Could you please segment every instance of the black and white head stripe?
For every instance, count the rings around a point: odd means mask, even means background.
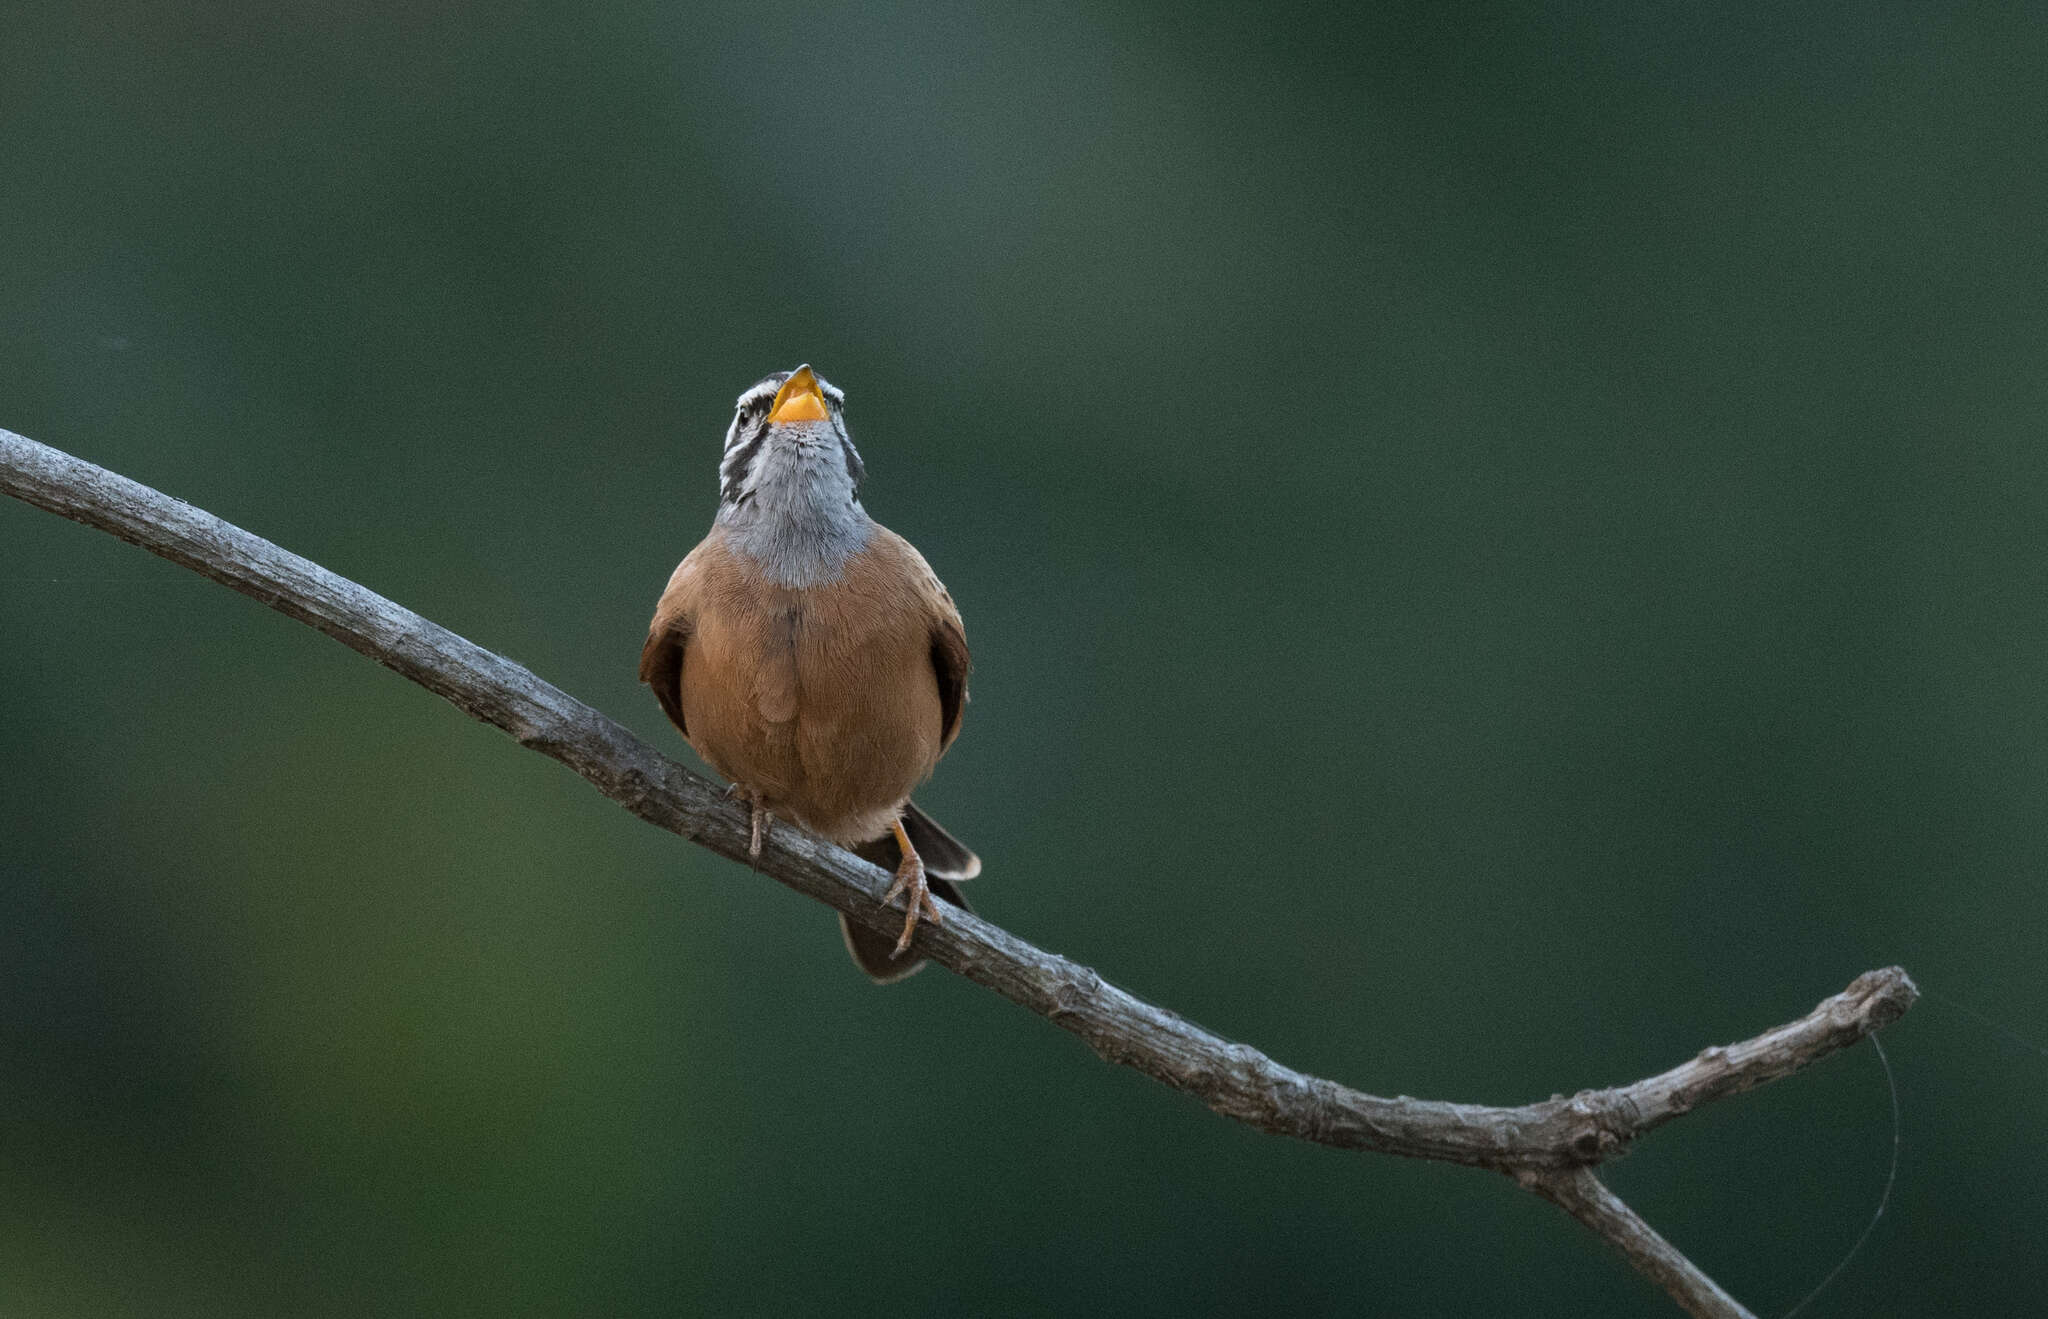
[[[793,372],[781,371],[769,374],[741,393],[736,401],[735,415],[727,433],[720,469],[722,502],[737,505],[746,495],[756,461],[771,431],[767,416],[777,392]],[[864,467],[846,429],[842,415],[844,392],[821,377],[815,377],[829,408],[831,426],[841,446],[846,469],[856,496],[864,477]]]

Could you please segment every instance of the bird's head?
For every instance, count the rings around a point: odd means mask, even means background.
[[[857,505],[865,470],[843,420],[844,394],[805,365],[794,370],[772,373],[745,390],[736,401],[734,418],[727,433],[721,468],[721,507],[737,511],[765,492],[780,496],[775,502],[806,500]]]

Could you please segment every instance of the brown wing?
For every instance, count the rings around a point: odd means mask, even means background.
[[[900,580],[915,598],[915,603],[930,619],[928,644],[929,654],[941,704],[941,755],[959,734],[966,703],[970,655],[960,614],[951,597],[920,552],[905,539],[884,527],[877,526],[878,550],[901,561],[904,576]]]
[[[948,597],[945,601],[945,615],[934,627],[931,635],[930,654],[940,696],[942,716],[941,753],[948,748],[960,731],[967,697],[967,683],[970,666],[970,653],[959,617]]]
[[[639,679],[649,685],[666,714],[687,739],[688,734],[681,697],[680,683],[685,652],[691,629],[687,620],[677,619],[666,623],[658,618],[644,645],[639,666]]]
[[[685,654],[694,626],[692,611],[701,545],[679,564],[658,602],[639,663],[639,679],[649,684],[669,719],[688,737],[681,693],[681,681]]]

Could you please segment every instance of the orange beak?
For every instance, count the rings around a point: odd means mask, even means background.
[[[826,404],[812,370],[807,365],[799,368],[782,384],[775,397],[768,418],[770,423],[784,423],[826,420],[829,416]]]

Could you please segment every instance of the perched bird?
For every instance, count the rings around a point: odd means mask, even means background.
[[[740,395],[724,447],[718,512],[708,536],[678,565],[656,607],[638,671],[691,746],[753,807],[751,850],[757,857],[771,816],[794,822],[896,873],[886,901],[903,893],[908,908],[900,937],[893,941],[839,917],[855,963],[878,983],[901,979],[923,964],[904,956],[921,917],[944,923],[935,895],[966,909],[955,882],[978,874],[980,860],[909,801],[960,731],[970,657],[959,612],[925,559],[906,540],[873,521],[860,502],[864,467],[844,425],[842,392],[803,366],[765,377]]]

